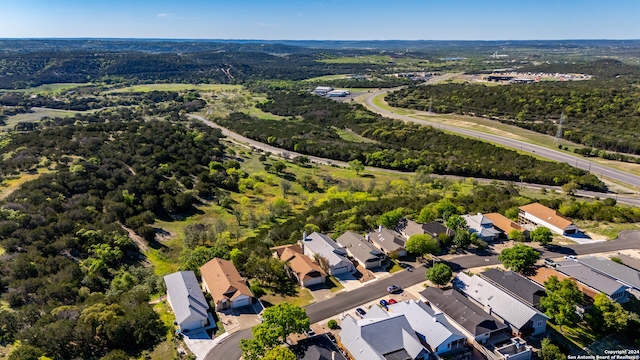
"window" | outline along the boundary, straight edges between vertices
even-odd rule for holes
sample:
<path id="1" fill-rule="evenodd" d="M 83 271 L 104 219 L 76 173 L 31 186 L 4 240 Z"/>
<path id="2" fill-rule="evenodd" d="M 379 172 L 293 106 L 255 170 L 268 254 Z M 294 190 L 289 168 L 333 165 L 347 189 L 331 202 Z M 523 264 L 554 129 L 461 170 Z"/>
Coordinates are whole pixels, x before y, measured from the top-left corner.
<path id="1" fill-rule="evenodd" d="M 537 326 L 538 327 L 542 327 L 543 325 L 543 321 L 538 321 Z"/>

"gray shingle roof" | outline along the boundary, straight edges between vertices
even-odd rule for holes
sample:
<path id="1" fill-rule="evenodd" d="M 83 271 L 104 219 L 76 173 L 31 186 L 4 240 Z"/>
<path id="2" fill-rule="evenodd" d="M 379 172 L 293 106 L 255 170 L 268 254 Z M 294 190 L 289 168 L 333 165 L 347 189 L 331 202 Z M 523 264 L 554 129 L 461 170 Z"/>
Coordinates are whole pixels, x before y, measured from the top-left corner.
<path id="1" fill-rule="evenodd" d="M 328 261 L 331 267 L 339 264 L 342 262 L 350 262 L 346 256 L 346 251 L 336 243 L 336 242 L 326 235 L 315 232 L 306 237 L 304 241 L 304 246 L 309 248 L 313 253 L 323 255 Z"/>
<path id="2" fill-rule="evenodd" d="M 333 342 L 332 343 L 325 333 L 322 335 L 316 336 L 298 341 L 296 345 L 289 348 L 296 354 L 296 360 L 347 360 L 339 351 Z"/>
<path id="3" fill-rule="evenodd" d="M 463 215 L 462 217 L 465 221 L 470 231 L 477 233 L 480 237 L 485 238 L 491 238 L 499 236 L 500 232 L 492 227 L 493 224 L 492 221 L 485 217 L 481 213 L 476 215 Z"/>
<path id="4" fill-rule="evenodd" d="M 383 249 L 388 252 L 394 251 L 400 249 L 404 249 L 406 241 L 398 232 L 382 227 L 375 231 L 368 233 L 370 240 L 379 245 Z"/>
<path id="5" fill-rule="evenodd" d="M 479 276 L 469 276 L 461 272 L 452 281 L 455 287 L 474 300 L 486 307 L 490 307 L 493 312 L 505 321 L 519 329 L 523 327 L 538 314 L 546 318 L 547 316 L 513 297 L 489 282 Z"/>
<path id="6" fill-rule="evenodd" d="M 585 265 L 573 260 L 556 261 L 556 270 L 590 287 L 606 294 L 610 296 L 618 291 L 622 287 L 627 287 L 605 275 L 598 273 L 592 269 Z"/>
<path id="7" fill-rule="evenodd" d="M 377 260 L 381 257 L 384 257 L 384 254 L 368 242 L 360 235 L 352 231 L 348 231 L 336 239 L 337 243 L 347 249 L 351 253 L 354 258 L 363 263 L 365 263 L 369 260 Z"/>
<path id="8" fill-rule="evenodd" d="M 414 221 L 407 219 L 402 219 L 397 226 L 397 230 L 403 233 L 407 236 L 411 236 L 417 234 L 428 234 L 436 238 L 440 233 L 445 233 L 453 237 L 454 232 L 442 224 L 435 222 L 431 222 L 424 224 L 418 223 Z"/>
<path id="9" fill-rule="evenodd" d="M 449 323 L 443 315 L 437 316 L 434 310 L 422 301 L 402 301 L 395 304 L 389 305 L 389 311 L 395 314 L 402 314 L 406 317 L 414 331 L 424 336 L 426 342 L 433 350 L 437 348 L 441 345 L 465 338 L 454 326 Z"/>
<path id="10" fill-rule="evenodd" d="M 459 292 L 451 289 L 445 291 L 434 287 L 430 287 L 419 293 L 431 304 L 444 313 L 450 318 L 473 335 L 478 335 L 498 330 L 505 329 L 507 326 L 491 316 L 475 303 Z"/>
<path id="11" fill-rule="evenodd" d="M 636 289 L 640 289 L 640 272 L 637 271 L 629 267 L 614 262 L 607 258 L 588 256 L 586 257 L 581 257 L 577 259 L 579 262 L 595 270 L 615 279 L 624 284 Z"/>
<path id="12" fill-rule="evenodd" d="M 498 269 L 492 268 L 481 273 L 481 275 L 518 298 L 531 306 L 537 306 L 540 302 L 540 298 L 545 295 L 545 289 L 527 278 L 511 271 L 503 271 Z"/>
<path id="13" fill-rule="evenodd" d="M 620 259 L 623 263 L 625 265 L 633 269 L 640 271 L 640 259 L 624 254 L 620 254 L 620 253 L 609 257 L 616 257 Z"/>
<path id="14" fill-rule="evenodd" d="M 209 307 L 205 299 L 195 275 L 193 271 L 182 271 L 166 275 L 164 279 L 167 289 L 167 293 L 171 300 L 171 303 L 177 323 L 180 324 L 193 315 L 206 319 Z"/>

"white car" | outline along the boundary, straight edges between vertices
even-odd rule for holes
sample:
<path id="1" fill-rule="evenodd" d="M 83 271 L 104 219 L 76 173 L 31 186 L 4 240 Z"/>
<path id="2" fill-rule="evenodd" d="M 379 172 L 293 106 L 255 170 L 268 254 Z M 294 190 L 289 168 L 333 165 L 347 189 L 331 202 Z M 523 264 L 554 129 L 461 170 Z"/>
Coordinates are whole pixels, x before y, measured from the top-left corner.
<path id="1" fill-rule="evenodd" d="M 577 259 L 577 257 L 573 255 L 566 255 L 565 254 L 564 259 L 568 259 L 575 260 Z"/>

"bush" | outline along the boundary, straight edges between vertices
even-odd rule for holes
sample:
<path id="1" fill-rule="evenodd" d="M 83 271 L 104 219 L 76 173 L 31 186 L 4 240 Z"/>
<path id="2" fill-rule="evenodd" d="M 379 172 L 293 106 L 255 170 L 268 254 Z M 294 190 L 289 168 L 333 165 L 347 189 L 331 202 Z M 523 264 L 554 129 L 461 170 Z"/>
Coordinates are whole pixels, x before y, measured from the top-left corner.
<path id="1" fill-rule="evenodd" d="M 332 319 L 328 321 L 328 324 L 327 324 L 330 329 L 334 330 L 338 328 L 338 324 L 336 320 Z"/>
<path id="2" fill-rule="evenodd" d="M 260 286 L 257 284 L 252 284 L 250 287 L 251 292 L 253 293 L 254 297 L 259 298 L 265 295 L 266 293 L 264 289 Z"/>

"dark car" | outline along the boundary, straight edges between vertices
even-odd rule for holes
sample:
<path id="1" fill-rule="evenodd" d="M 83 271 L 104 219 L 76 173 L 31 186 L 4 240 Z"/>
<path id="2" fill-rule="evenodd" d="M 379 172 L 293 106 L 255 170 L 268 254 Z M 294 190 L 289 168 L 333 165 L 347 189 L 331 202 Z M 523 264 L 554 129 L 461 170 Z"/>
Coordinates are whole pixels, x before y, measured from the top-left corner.
<path id="1" fill-rule="evenodd" d="M 381 301 L 379 302 L 382 307 L 386 310 L 388 310 L 388 306 L 389 304 L 385 299 L 381 299 L 383 300 L 379 300 Z"/>
<path id="2" fill-rule="evenodd" d="M 361 308 L 357 308 L 356 311 L 357 315 L 358 314 L 362 319 L 366 313 L 366 311 L 365 310 Z"/>
<path id="3" fill-rule="evenodd" d="M 387 287 L 387 291 L 390 293 L 394 293 L 399 292 L 402 290 L 401 287 L 400 287 L 396 285 L 391 285 Z"/>

